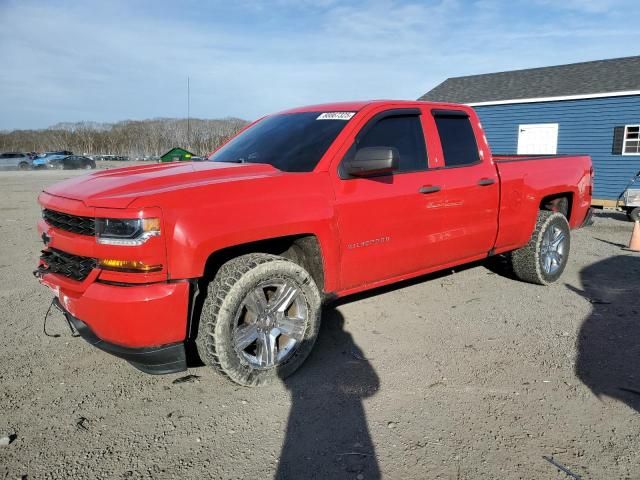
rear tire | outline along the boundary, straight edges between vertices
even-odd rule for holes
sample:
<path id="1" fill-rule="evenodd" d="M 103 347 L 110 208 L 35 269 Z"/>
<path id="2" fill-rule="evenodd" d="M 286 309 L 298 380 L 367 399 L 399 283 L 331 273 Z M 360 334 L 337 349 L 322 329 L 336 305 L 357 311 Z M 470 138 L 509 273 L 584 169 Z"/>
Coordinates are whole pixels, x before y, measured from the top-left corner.
<path id="1" fill-rule="evenodd" d="M 310 353 L 318 335 L 321 313 L 321 299 L 319 291 L 311 275 L 300 266 L 284 258 L 267 254 L 256 253 L 239 256 L 222 265 L 209 287 L 203 306 L 196 344 L 201 360 L 236 383 L 245 386 L 261 386 L 289 376 L 300 367 Z M 287 329 L 291 330 L 291 336 L 284 333 Z M 256 300 L 256 291 L 260 297 Z"/>
<path id="2" fill-rule="evenodd" d="M 629 220 L 634 222 L 636 221 L 640 221 L 640 207 L 634 207 L 636 208 L 631 208 L 627 210 L 627 216 Z"/>
<path id="3" fill-rule="evenodd" d="M 523 281 L 536 284 L 547 285 L 558 280 L 566 267 L 570 250 L 570 229 L 566 217 L 560 213 L 540 210 L 534 231 L 527 245 L 512 252 L 509 256 L 515 277 Z"/>
<path id="4" fill-rule="evenodd" d="M 29 164 L 26 162 L 21 162 L 18 167 L 19 169 L 20 170 L 25 171 L 29 169 Z"/>

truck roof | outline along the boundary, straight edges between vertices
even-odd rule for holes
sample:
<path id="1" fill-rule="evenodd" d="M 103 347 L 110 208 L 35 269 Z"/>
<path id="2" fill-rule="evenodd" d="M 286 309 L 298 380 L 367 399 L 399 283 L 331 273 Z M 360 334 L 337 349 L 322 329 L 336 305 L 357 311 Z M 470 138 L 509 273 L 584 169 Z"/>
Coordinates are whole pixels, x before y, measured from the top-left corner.
<path id="1" fill-rule="evenodd" d="M 430 105 L 439 105 L 443 106 L 454 105 L 450 103 L 428 102 L 409 100 L 377 99 L 379 100 L 351 101 L 339 102 L 311 105 L 287 109 L 277 113 L 279 114 L 321 111 L 359 111 L 368 106 L 373 105 L 383 105 L 387 104 L 392 105 L 403 105 L 412 106 L 429 104 Z"/>

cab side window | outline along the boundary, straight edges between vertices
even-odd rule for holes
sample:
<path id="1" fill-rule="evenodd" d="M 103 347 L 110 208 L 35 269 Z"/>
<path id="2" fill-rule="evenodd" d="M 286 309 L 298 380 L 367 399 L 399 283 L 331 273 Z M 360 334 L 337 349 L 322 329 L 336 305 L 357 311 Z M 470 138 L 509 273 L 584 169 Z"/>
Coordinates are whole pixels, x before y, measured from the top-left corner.
<path id="1" fill-rule="evenodd" d="M 427 155 L 424 137 L 419 116 L 415 115 L 394 116 L 381 119 L 358 140 L 357 149 L 369 147 L 394 147 L 398 150 L 400 155 L 399 168 L 393 173 L 397 173 L 427 170 Z"/>
<path id="2" fill-rule="evenodd" d="M 475 164 L 480 161 L 479 155 L 474 132 L 469 117 L 463 112 L 458 113 L 454 111 L 450 113 L 434 113 L 435 121 L 442 147 L 444 157 L 445 167 L 455 167 Z"/>

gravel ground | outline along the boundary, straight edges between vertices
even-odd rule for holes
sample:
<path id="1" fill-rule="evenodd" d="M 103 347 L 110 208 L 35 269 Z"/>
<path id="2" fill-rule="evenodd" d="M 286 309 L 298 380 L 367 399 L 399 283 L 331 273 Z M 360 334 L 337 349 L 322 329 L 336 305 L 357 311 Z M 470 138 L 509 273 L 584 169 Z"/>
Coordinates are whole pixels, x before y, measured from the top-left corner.
<path id="1" fill-rule="evenodd" d="M 42 334 L 42 321 L 52 296 L 31 276 L 41 245 L 34 228 L 40 211 L 34 199 L 43 186 L 81 172 L 1 172 L 0 239 L 0 436 L 11 435 L 12 443 L 0 447 L 0 478 L 253 478 L 452 479 L 537 479 L 568 478 L 541 457 L 551 457 L 584 479 L 640 478 L 640 441 L 639 302 L 640 256 L 619 248 L 628 241 L 632 226 L 619 214 L 599 214 L 593 227 L 574 232 L 570 264 L 560 282 L 550 288 L 519 283 L 479 264 L 347 299 L 326 309 L 318 344 L 305 366 L 287 382 L 258 390 L 237 387 L 202 366 L 177 375 L 149 376 L 69 335 L 60 313 L 54 313 L 48 327 L 61 336 L 53 339 Z M 191 382 L 173 383 L 189 373 Z"/>

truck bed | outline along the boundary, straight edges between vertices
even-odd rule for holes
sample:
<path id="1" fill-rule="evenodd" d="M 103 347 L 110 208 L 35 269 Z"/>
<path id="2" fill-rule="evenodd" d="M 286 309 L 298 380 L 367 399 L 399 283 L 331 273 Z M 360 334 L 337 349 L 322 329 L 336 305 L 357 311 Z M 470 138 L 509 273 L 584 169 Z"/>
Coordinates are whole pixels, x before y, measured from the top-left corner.
<path id="1" fill-rule="evenodd" d="M 506 162 L 527 161 L 530 160 L 547 160 L 578 156 L 580 155 L 566 154 L 529 154 L 525 155 L 517 154 L 493 154 L 494 161 L 503 163 Z"/>
<path id="2" fill-rule="evenodd" d="M 590 157 L 583 155 L 508 155 L 498 154 L 492 156 L 501 181 L 500 204 L 500 222 L 498 236 L 496 242 L 496 251 L 504 251 L 516 248 L 526 243 L 532 231 L 538 211 L 544 199 L 560 192 L 567 192 L 570 196 L 570 212 L 569 223 L 572 229 L 581 226 L 589 210 L 591 196 L 590 191 L 592 174 Z"/>

